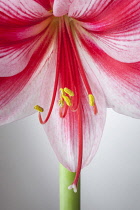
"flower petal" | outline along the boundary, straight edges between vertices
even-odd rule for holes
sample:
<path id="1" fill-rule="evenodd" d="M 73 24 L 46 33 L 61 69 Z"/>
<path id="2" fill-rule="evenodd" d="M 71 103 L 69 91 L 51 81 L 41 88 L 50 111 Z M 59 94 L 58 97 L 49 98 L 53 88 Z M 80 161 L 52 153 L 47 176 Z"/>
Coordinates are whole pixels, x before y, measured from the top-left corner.
<path id="1" fill-rule="evenodd" d="M 116 111 L 123 114 L 137 118 L 139 118 L 140 116 L 140 62 L 133 63 L 127 64 L 129 63 L 123 63 L 119 61 L 115 60 L 109 56 L 100 49 L 93 43 L 89 40 L 88 36 L 87 39 L 81 39 L 82 45 L 86 50 L 81 51 L 81 43 L 79 42 L 80 47 L 79 48 L 80 52 L 82 52 L 82 58 L 87 60 L 87 61 L 98 79 L 99 80 L 104 92 L 105 93 L 107 102 L 109 107 L 111 107 Z"/>
<path id="2" fill-rule="evenodd" d="M 55 16 L 59 17 L 67 14 L 69 9 L 70 3 L 71 5 L 72 0 L 64 0 L 66 1 L 60 0 L 54 0 L 53 8 L 53 12 L 54 16 Z"/>
<path id="3" fill-rule="evenodd" d="M 28 82 L 26 86 L 12 99 L 1 108 L 0 113 L 0 125 L 2 125 L 25 117 L 34 113 L 35 113 L 34 106 L 35 105 L 39 103 L 40 91 L 41 85 L 41 81 L 43 74 L 41 74 L 37 76 L 39 77 L 33 78 L 35 79 L 31 82 Z M 19 84 L 20 83 L 23 81 L 19 80 Z M 18 85 L 16 85 L 16 88 L 18 88 Z M 8 98 L 7 99 L 8 101 Z"/>
<path id="4" fill-rule="evenodd" d="M 81 18 L 83 19 L 88 17 L 92 17 L 92 19 L 104 11 L 108 5 L 113 1 L 111 0 L 83 0 L 85 1 L 77 0 L 73 0 L 71 4 L 70 5 L 68 13 L 68 17 L 69 16 L 76 18 Z"/>
<path id="5" fill-rule="evenodd" d="M 139 61 L 140 47 L 140 14 L 139 10 L 140 6 L 140 2 L 138 1 L 133 0 L 130 0 L 126 1 L 112 1 L 102 12 L 102 13 L 95 17 L 91 19 L 88 17 L 83 18 L 83 22 L 82 27 L 89 31 L 89 36 L 92 35 L 94 40 L 100 48 L 102 48 L 107 54 L 116 59 L 123 62 L 129 62 L 127 63 L 135 62 Z"/>
<path id="6" fill-rule="evenodd" d="M 40 104 L 40 97 L 42 89 L 42 81 L 46 72 L 46 70 L 48 67 L 48 63 L 50 63 L 50 59 L 54 59 L 54 55 L 53 57 L 52 51 L 48 51 L 44 61 L 38 60 L 38 63 L 34 58 L 34 67 L 33 69 L 31 65 L 27 69 L 20 73 L 12 77 L 2 78 L 0 78 L 1 79 L 0 88 L 0 97 L 1 95 L 0 102 L 0 123 L 1 125 L 7 123 L 17 120 L 32 114 L 35 112 L 34 107 L 35 105 Z"/>
<path id="7" fill-rule="evenodd" d="M 34 52 L 37 50 L 38 46 L 42 40 L 42 35 L 41 33 L 46 29 L 47 31 L 51 20 L 51 16 L 50 18 L 46 18 L 46 13 L 46 11 L 42 12 L 42 14 L 38 13 L 40 10 L 36 10 L 37 14 L 37 16 L 35 12 L 31 17 L 31 11 L 29 12 L 30 7 L 29 7 L 27 11 L 25 10 L 24 6 L 26 7 L 26 5 L 24 5 L 23 7 L 21 0 L 19 4 L 19 2 L 15 6 L 15 2 L 8 1 L 9 5 L 5 4 L 8 2 L 2 2 L 2 11 L 3 11 L 0 22 L 1 22 L 0 45 L 0 55 L 1 59 L 0 72 L 0 76 L 12 76 L 20 72 L 26 67 Z M 34 3 L 29 6 L 35 6 L 33 8 L 35 9 L 37 5 L 38 4 Z M 43 14 L 46 19 L 47 20 L 42 20 L 44 19 L 42 15 Z M 42 8 L 38 5 L 41 10 Z M 17 9 L 18 11 L 18 16 L 17 13 Z M 39 18 L 39 14 L 41 15 Z"/>
<path id="8" fill-rule="evenodd" d="M 11 23 L 23 24 L 23 22 L 26 23 L 30 21 L 31 21 L 42 18 L 43 17 L 48 16 L 49 12 L 39 4 L 36 2 L 38 1 L 30 0 L 30 2 L 27 0 L 1 0 L 0 5 L 2 18 L 3 16 L 3 22 L 5 17 L 5 21 L 7 21 Z M 11 20 L 10 22 L 10 18 L 11 16 Z"/>
<path id="9" fill-rule="evenodd" d="M 110 56 L 115 59 L 119 61 L 124 62 L 130 63 L 139 61 L 140 59 L 140 26 L 139 24 L 139 28 L 135 30 L 128 32 L 113 33 L 106 35 L 94 35 L 94 40 L 98 45 L 101 49 L 102 49 Z M 120 27 L 121 29 L 121 26 Z"/>
<path id="10" fill-rule="evenodd" d="M 68 112 L 65 118 L 61 118 L 59 115 L 59 108 L 58 103 L 54 103 L 54 108 L 50 117 L 48 121 L 44 126 L 44 128 L 51 144 L 56 154 L 59 161 L 67 168 L 71 171 L 75 172 L 77 168 L 78 154 L 78 129 L 77 112 L 68 111 Z M 96 152 L 98 148 L 100 141 L 105 121 L 105 111 L 106 107 L 103 93 L 96 79 L 92 77 L 92 82 L 90 81 L 91 86 L 92 84 L 94 94 L 98 109 L 98 113 L 94 116 L 93 108 L 89 106 L 87 94 L 83 90 L 81 97 L 82 113 L 83 135 L 83 159 L 82 168 L 89 164 Z M 59 95 L 57 99 L 59 99 Z M 45 108 L 45 103 L 44 106 Z"/>
<path id="11" fill-rule="evenodd" d="M 52 10 L 52 8 L 54 0 L 33 0 L 42 6 L 48 11 Z"/>

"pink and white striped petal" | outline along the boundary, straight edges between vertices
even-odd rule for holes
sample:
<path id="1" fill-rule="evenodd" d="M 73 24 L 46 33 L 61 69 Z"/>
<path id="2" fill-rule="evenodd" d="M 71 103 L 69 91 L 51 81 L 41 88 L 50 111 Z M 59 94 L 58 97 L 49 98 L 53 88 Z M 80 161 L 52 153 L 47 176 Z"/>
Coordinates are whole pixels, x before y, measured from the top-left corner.
<path id="1" fill-rule="evenodd" d="M 117 60 L 128 63 L 135 62 L 139 61 L 140 47 L 140 14 L 139 10 L 140 6 L 140 1 L 135 1 L 129 0 L 127 1 L 112 1 L 102 12 L 102 13 L 97 16 L 96 16 L 91 19 L 88 17 L 83 18 L 82 23 L 81 21 L 82 28 L 86 28 L 85 32 L 89 32 L 88 37 L 92 36 L 94 42 L 110 56 Z"/>
<path id="2" fill-rule="evenodd" d="M 99 82 L 103 89 L 106 99 L 108 106 L 112 108 L 116 111 L 123 114 L 133 117 L 138 118 L 140 118 L 140 62 L 132 63 L 123 63 L 114 59 L 113 58 L 109 56 L 99 48 L 87 38 L 88 39 L 81 39 L 82 43 L 79 41 L 79 51 L 81 55 L 81 59 L 83 60 L 85 59 L 98 79 Z M 83 50 L 81 50 L 81 46 Z"/>
<path id="3" fill-rule="evenodd" d="M 73 0 L 71 4 L 70 5 L 68 13 L 68 16 L 76 18 L 85 19 L 86 22 L 86 18 L 92 18 L 92 19 L 102 13 L 108 6 L 112 1 L 113 0 L 83 0 L 85 1 L 77 0 Z"/>
<path id="4" fill-rule="evenodd" d="M 68 14 L 69 8 L 71 4 L 73 1 L 74 0 L 64 0 L 66 1 L 62 0 L 54 0 L 53 8 L 53 12 L 54 16 L 58 17 Z"/>
<path id="5" fill-rule="evenodd" d="M 59 112 L 60 106 L 59 108 L 58 101 L 60 97 L 58 93 L 56 101 L 54 105 L 54 108 L 48 121 L 44 126 L 46 133 L 59 161 L 69 170 L 74 172 L 77 168 L 78 154 L 78 127 L 77 112 L 73 112 L 68 110 L 67 114 L 64 119 L 59 116 Z M 98 148 L 102 134 L 105 121 L 106 106 L 105 101 L 104 95 L 96 78 L 92 75 L 92 82 L 89 77 L 89 82 L 92 87 L 93 92 L 98 109 L 98 112 L 95 116 L 93 109 L 88 102 L 88 96 L 84 89 L 81 89 L 81 97 L 80 95 L 81 105 L 82 109 L 81 110 L 83 129 L 83 149 L 82 168 L 89 164 L 96 152 Z M 45 104 L 47 100 L 47 96 L 44 96 L 44 103 L 43 107 L 47 107 Z"/>
<path id="6" fill-rule="evenodd" d="M 119 61 L 128 63 L 137 62 L 140 60 L 140 26 L 139 24 L 139 28 L 133 31 L 127 32 L 123 32 L 105 35 L 98 35 L 94 34 L 93 37 L 94 42 L 96 42 L 96 44 L 110 56 L 115 59 Z"/>
<path id="7" fill-rule="evenodd" d="M 21 1 L 15 2 L 17 1 L 5 1 L 7 2 L 2 1 L 2 11 L 0 35 L 0 55 L 1 59 L 0 74 L 1 77 L 13 76 L 14 75 L 21 72 L 27 65 L 35 52 L 41 44 L 45 36 L 49 37 L 47 33 L 52 34 L 48 29 L 52 18 L 50 17 L 46 18 L 46 13 L 45 9 L 43 14 L 43 8 L 36 3 L 31 1 L 31 3 L 27 4 L 29 8 L 26 8 L 26 4 L 22 6 L 22 3 L 27 3 Z M 30 13 L 34 10 L 34 14 Z M 35 10 L 38 14 L 36 16 Z M 48 13 L 49 17 L 51 15 Z M 17 14 L 18 11 L 18 16 Z"/>
<path id="8" fill-rule="evenodd" d="M 32 71 L 32 73 L 30 68 L 25 71 L 24 71 L 19 74 L 12 77 L 5 78 L 1 78 L 0 89 L 0 120 L 0 125 L 5 124 L 22 118 L 32 114 L 35 113 L 34 106 L 41 103 L 42 82 L 45 75 L 47 71 L 50 71 L 49 67 L 50 68 L 52 69 L 52 64 L 50 61 L 54 60 L 54 54 L 52 51 L 48 52 L 46 57 L 45 62 L 43 62 L 39 61 L 39 64 L 35 63 L 37 70 L 38 71 Z M 48 77 L 48 80 L 50 80 L 50 77 Z"/>
<path id="9" fill-rule="evenodd" d="M 26 21 L 26 23 L 31 21 L 35 21 L 35 23 L 37 19 L 42 19 L 40 18 L 46 17 L 50 15 L 50 12 L 48 11 L 37 2 L 33 0 L 27 1 L 29 0 L 1 0 L 0 2 L 1 14 L 1 18 L 7 22 L 7 21 L 14 24 L 14 23 L 23 25 Z M 10 19 L 11 17 L 11 21 Z"/>

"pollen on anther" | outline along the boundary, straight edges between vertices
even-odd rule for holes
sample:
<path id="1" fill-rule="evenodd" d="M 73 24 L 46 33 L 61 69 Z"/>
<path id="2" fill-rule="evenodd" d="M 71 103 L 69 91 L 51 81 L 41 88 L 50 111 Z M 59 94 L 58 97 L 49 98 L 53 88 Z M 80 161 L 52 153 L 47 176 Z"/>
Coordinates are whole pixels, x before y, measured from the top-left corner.
<path id="1" fill-rule="evenodd" d="M 65 87 L 64 90 L 64 92 L 68 94 L 70 96 L 74 96 L 74 92 L 71 90 Z"/>
<path id="2" fill-rule="evenodd" d="M 66 94 L 64 93 L 64 89 L 62 88 L 60 88 L 61 95 L 62 95 Z"/>
<path id="3" fill-rule="evenodd" d="M 33 107 L 35 108 L 34 109 L 38 111 L 39 112 L 43 112 L 45 110 L 43 108 L 38 105 L 37 105 Z"/>
<path id="4" fill-rule="evenodd" d="M 65 102 L 68 106 L 72 106 L 71 100 L 68 96 L 62 95 L 63 98 Z"/>
<path id="5" fill-rule="evenodd" d="M 95 104 L 95 99 L 93 95 L 91 94 L 88 95 L 89 99 L 89 104 L 90 106 L 94 106 Z"/>

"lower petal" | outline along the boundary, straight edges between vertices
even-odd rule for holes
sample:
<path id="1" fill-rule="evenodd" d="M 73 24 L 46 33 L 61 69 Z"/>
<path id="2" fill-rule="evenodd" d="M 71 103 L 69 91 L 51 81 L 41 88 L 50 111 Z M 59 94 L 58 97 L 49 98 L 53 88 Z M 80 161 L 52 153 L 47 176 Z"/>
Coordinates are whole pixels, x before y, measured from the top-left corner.
<path id="1" fill-rule="evenodd" d="M 48 121 L 44 126 L 44 128 L 51 144 L 56 154 L 59 161 L 69 170 L 74 172 L 77 168 L 78 154 L 78 126 L 77 111 L 73 112 L 69 109 L 65 117 L 61 118 L 59 115 L 59 110 L 60 108 L 58 104 L 59 96 L 58 94 L 55 102 L 53 110 L 50 117 Z M 96 78 L 92 73 L 92 81 L 89 76 L 88 80 L 92 88 L 92 89 L 98 109 L 98 112 L 95 116 L 93 109 L 88 102 L 88 96 L 83 87 L 82 87 L 80 96 L 81 102 L 81 111 L 83 130 L 83 149 L 82 168 L 89 164 L 98 149 L 102 134 L 105 121 L 106 105 L 104 95 Z M 45 99 L 44 103 L 43 107 L 45 107 Z"/>

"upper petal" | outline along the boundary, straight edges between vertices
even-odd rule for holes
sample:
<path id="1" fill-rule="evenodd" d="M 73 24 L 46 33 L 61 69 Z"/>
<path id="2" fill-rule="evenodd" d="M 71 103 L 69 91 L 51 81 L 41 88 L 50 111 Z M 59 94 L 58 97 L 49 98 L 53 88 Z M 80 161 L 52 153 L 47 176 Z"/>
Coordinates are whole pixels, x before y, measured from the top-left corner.
<path id="1" fill-rule="evenodd" d="M 59 161 L 67 168 L 71 171 L 75 172 L 77 168 L 78 154 L 78 127 L 77 112 L 73 112 L 68 110 L 67 114 L 64 119 L 59 116 L 59 108 L 58 101 L 60 96 L 58 94 L 55 102 L 53 110 L 50 117 L 48 121 L 44 126 L 46 133 Z M 105 116 L 106 108 L 105 99 L 101 89 L 95 77 L 94 78 L 92 74 L 92 82 L 90 79 L 89 81 L 93 91 L 98 109 L 98 113 L 94 116 L 93 107 L 89 107 L 88 97 L 85 91 L 81 89 L 81 96 L 80 94 L 82 110 L 81 110 L 83 129 L 83 149 L 82 168 L 89 164 L 98 149 L 102 134 L 105 121 Z M 43 107 L 45 107 L 46 96 L 44 96 L 44 102 Z"/>
<path id="2" fill-rule="evenodd" d="M 71 2 L 74 0 L 64 0 L 66 1 L 60 0 L 54 0 L 53 8 L 53 12 L 54 16 L 55 16 L 59 17 L 67 14 L 69 10 L 69 8 L 71 4 Z"/>
<path id="3" fill-rule="evenodd" d="M 92 18 L 91 17 L 87 17 L 83 18 L 82 27 L 83 27 L 89 32 L 89 36 L 91 35 L 99 47 L 104 50 L 107 54 L 116 59 L 123 62 L 129 62 L 127 63 L 135 62 L 139 61 L 140 47 L 140 14 L 139 10 L 140 6 L 140 1 L 135 1 L 129 0 L 127 1 L 112 1 L 99 15 Z"/>
<path id="4" fill-rule="evenodd" d="M 70 5 L 68 13 L 68 17 L 69 16 L 76 18 L 80 18 L 84 19 L 88 17 L 88 18 L 91 17 L 92 19 L 104 11 L 112 1 L 113 0 L 81 0 L 83 1 L 79 0 L 73 0 L 71 4 Z"/>
<path id="5" fill-rule="evenodd" d="M 36 51 L 43 40 L 42 40 L 45 35 L 45 29 L 48 33 L 48 28 L 50 24 L 51 18 L 46 17 L 52 15 L 35 2 L 31 1 L 31 3 L 26 5 L 27 1 L 5 1 L 7 2 L 1 1 L 2 10 L 0 22 L 1 26 L 0 32 L 0 56 L 1 60 L 0 71 L 0 76 L 4 77 L 8 76 L 12 76 L 22 71 L 27 65 L 34 53 Z"/>
<path id="6" fill-rule="evenodd" d="M 52 8 L 54 0 L 33 0 L 36 2 L 41 5 L 48 11 L 52 10 Z"/>
<path id="7" fill-rule="evenodd" d="M 5 21 L 5 22 L 7 21 L 11 23 L 23 24 L 23 23 L 31 21 L 42 18 L 43 17 L 48 16 L 49 12 L 39 4 L 38 3 L 37 1 L 31 0 L 30 1 L 30 2 L 27 0 L 1 0 L 0 5 L 1 11 L 0 15 L 1 14 L 2 21 L 6 20 Z M 10 19 L 11 16 L 11 21 Z"/>

